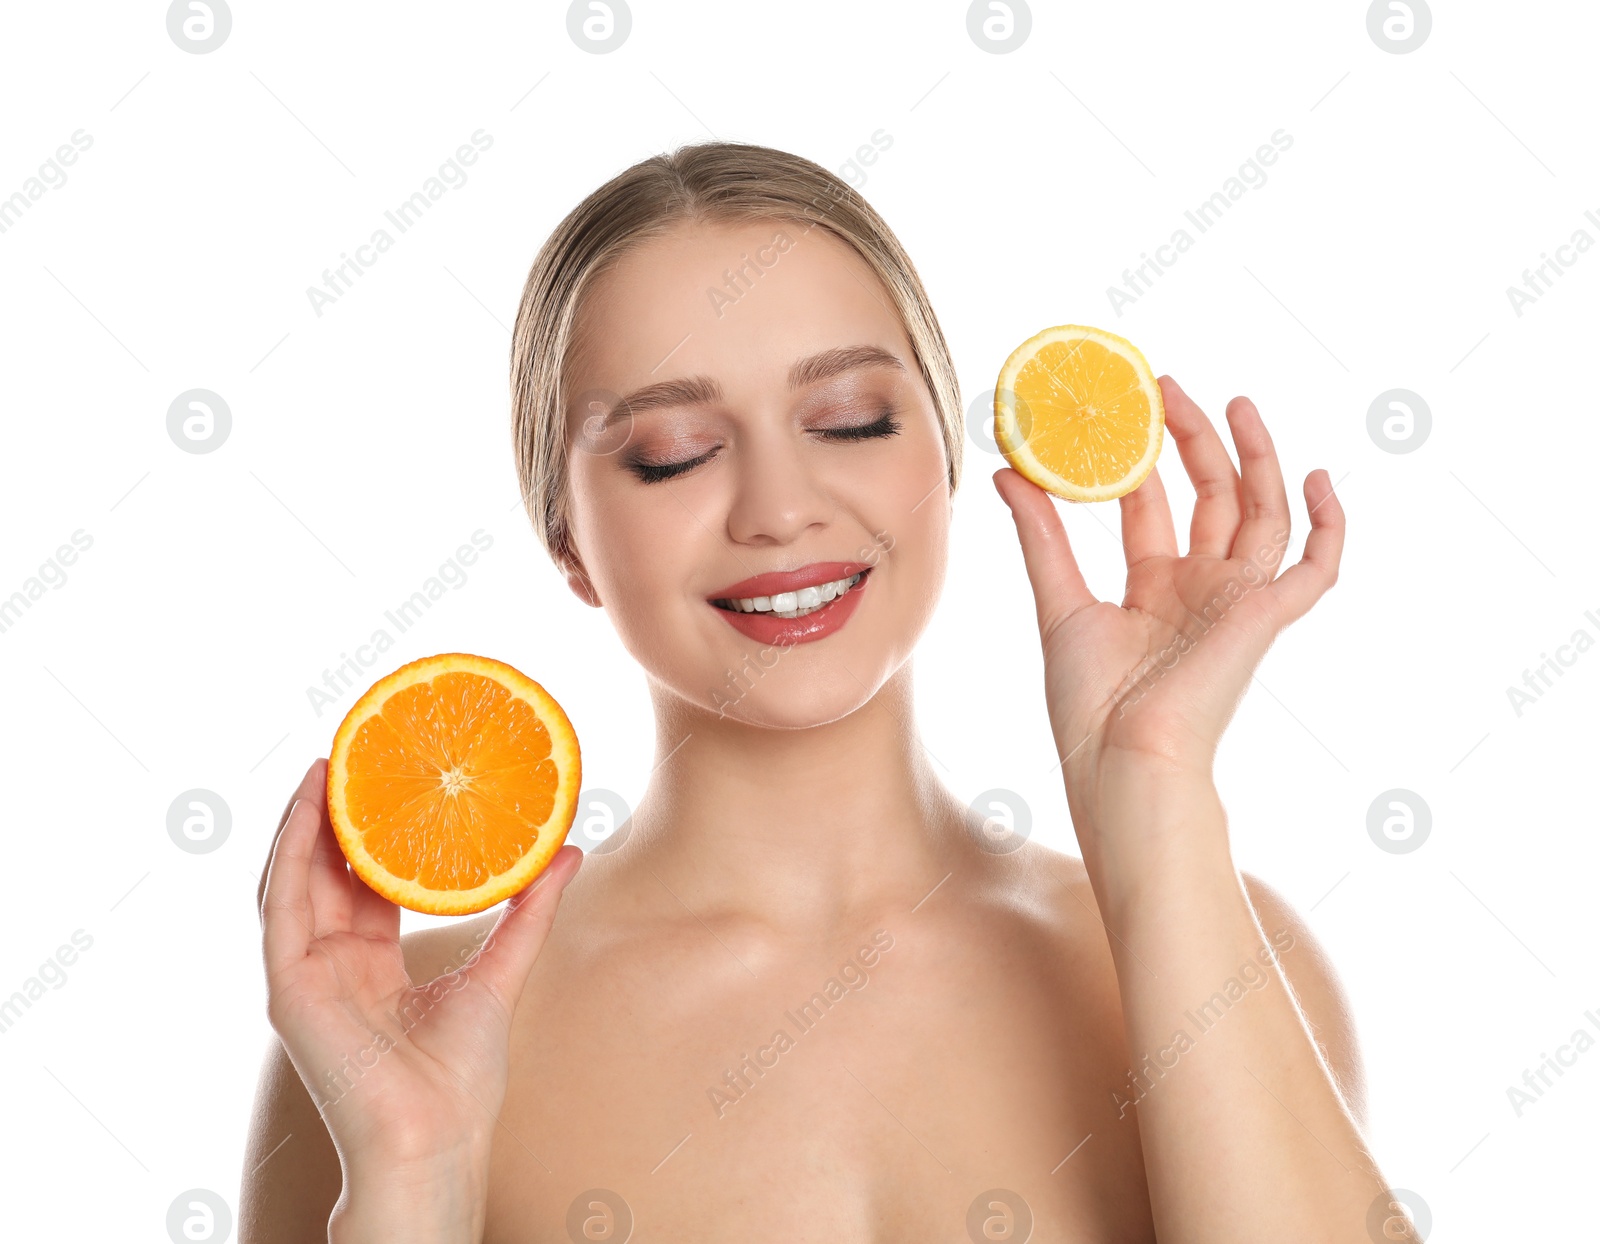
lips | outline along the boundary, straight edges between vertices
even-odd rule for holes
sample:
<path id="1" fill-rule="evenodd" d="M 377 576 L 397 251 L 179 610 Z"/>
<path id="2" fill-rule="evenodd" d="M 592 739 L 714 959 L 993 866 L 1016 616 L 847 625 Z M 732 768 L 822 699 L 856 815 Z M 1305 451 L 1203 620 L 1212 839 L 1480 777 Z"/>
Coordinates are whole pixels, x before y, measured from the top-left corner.
<path id="1" fill-rule="evenodd" d="M 778 595 L 847 578 L 870 569 L 870 563 L 856 561 L 852 562 L 818 562 L 790 571 L 768 572 L 739 581 L 707 596 L 707 601 L 727 600 Z"/>
<path id="2" fill-rule="evenodd" d="M 746 637 L 785 650 L 795 645 L 818 641 L 842 629 L 860 605 L 871 576 L 872 565 L 861 562 L 821 562 L 790 571 L 764 573 L 727 586 L 706 600 L 726 623 Z M 718 600 L 776 596 L 856 576 L 860 576 L 852 588 L 801 617 L 783 618 L 772 612 L 743 612 L 717 605 Z"/>

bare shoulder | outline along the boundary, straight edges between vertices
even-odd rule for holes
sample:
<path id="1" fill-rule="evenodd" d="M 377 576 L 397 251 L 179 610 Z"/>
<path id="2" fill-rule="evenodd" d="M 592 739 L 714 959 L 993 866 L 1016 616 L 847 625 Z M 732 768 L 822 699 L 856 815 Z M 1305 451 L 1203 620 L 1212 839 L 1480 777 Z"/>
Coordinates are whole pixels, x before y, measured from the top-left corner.
<path id="1" fill-rule="evenodd" d="M 463 967 L 484 943 L 500 914 L 498 907 L 482 914 L 403 934 L 401 940 L 407 973 L 414 986 L 422 986 L 440 976 Z"/>
<path id="2" fill-rule="evenodd" d="M 1250 873 L 1241 873 L 1242 884 L 1268 944 L 1274 948 L 1298 1007 L 1349 1110 L 1359 1125 L 1366 1125 L 1365 1078 L 1353 1013 L 1330 957 L 1292 904 L 1270 885 Z M 1108 939 L 1091 882 L 1082 860 L 1034 842 L 1017 853 L 1013 890 L 1038 909 L 1041 919 L 1055 931 L 1059 951 L 1080 964 L 1095 964 L 1115 980 Z"/>
<path id="3" fill-rule="evenodd" d="M 301 1244 L 308 1239 L 326 1239 L 327 1223 L 341 1195 L 343 1182 L 339 1156 L 314 1101 L 276 1034 L 271 1037 L 263 1060 L 249 1126 L 240 1195 L 239 1234 L 240 1244 Z M 495 912 L 486 915 L 402 935 L 401 940 L 407 971 L 414 985 L 421 985 L 462 965 L 479 946 L 494 923 Z"/>
<path id="4" fill-rule="evenodd" d="M 276 1034 L 272 1035 L 263 1059 L 247 1136 L 239 1204 L 239 1238 L 242 1244 L 282 1244 L 326 1237 L 328 1220 L 342 1192 L 342 1175 L 338 1156 L 315 1104 Z"/>
<path id="5" fill-rule="evenodd" d="M 1080 858 L 1035 842 L 1029 842 L 1016 853 L 1015 886 L 1019 894 L 1028 896 L 1039 905 L 1058 932 L 1069 937 L 1090 936 L 1100 942 L 1106 937 L 1096 898 L 1085 867 Z"/>
<path id="6" fill-rule="evenodd" d="M 1241 873 L 1245 889 L 1267 939 L 1278 947 L 1281 967 L 1310 1030 L 1354 1119 L 1362 1126 L 1366 1124 L 1365 1078 L 1353 1014 L 1331 959 L 1292 904 L 1267 883 L 1249 873 Z"/>
<path id="7" fill-rule="evenodd" d="M 1105 1005 L 1093 1007 L 1108 1022 L 1121 1015 L 1109 938 L 1083 860 L 1033 841 L 1006 858 L 1000 874 L 1007 909 L 1043 934 L 1048 956 L 1069 969 L 1075 996 L 1082 1002 L 1097 997 Z"/>

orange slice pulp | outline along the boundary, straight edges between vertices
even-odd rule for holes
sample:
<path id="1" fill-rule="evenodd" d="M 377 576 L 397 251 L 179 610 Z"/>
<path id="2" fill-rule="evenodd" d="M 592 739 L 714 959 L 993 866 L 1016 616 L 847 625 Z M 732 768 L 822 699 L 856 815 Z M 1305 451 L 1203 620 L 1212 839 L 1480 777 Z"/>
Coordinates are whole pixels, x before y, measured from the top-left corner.
<path id="1" fill-rule="evenodd" d="M 327 775 L 327 807 L 340 846 L 355 873 L 378 894 L 410 910 L 446 916 L 485 910 L 531 884 L 562 845 L 576 814 L 582 764 L 576 735 L 562 707 L 536 682 L 503 661 L 453 652 L 411 662 L 374 683 L 351 708 L 334 735 Z"/>

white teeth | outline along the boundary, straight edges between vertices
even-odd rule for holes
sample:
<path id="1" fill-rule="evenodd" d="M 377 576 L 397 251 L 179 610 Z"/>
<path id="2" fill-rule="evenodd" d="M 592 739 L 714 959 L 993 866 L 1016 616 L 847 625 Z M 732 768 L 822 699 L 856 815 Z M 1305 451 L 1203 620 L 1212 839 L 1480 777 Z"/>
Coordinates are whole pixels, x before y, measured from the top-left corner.
<path id="1" fill-rule="evenodd" d="M 741 598 L 723 602 L 732 605 L 740 612 L 769 612 L 785 618 L 805 616 L 849 591 L 861 580 L 862 573 L 847 578 L 786 593 L 780 593 L 769 597 Z"/>

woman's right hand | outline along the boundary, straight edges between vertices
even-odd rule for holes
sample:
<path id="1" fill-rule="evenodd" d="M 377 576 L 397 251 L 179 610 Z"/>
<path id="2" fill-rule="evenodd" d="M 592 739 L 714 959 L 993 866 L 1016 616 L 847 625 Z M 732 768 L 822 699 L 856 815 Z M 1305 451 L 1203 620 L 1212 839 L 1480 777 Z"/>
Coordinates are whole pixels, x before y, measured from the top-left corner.
<path id="1" fill-rule="evenodd" d="M 345 1189 L 334 1218 L 351 1227 L 341 1237 L 476 1239 L 482 1228 L 490 1142 L 508 1079 L 510 1025 L 521 991 L 552 924 L 561 891 L 582 862 L 580 849 L 564 845 L 536 881 L 511 899 L 482 945 L 453 970 L 418 986 L 408 977 L 399 936 L 399 908 L 370 889 L 347 865 L 325 810 L 326 759 L 317 759 L 308 770 L 277 833 L 259 896 L 270 1021 L 322 1117 L 340 1157 Z"/>

